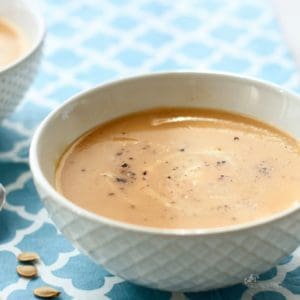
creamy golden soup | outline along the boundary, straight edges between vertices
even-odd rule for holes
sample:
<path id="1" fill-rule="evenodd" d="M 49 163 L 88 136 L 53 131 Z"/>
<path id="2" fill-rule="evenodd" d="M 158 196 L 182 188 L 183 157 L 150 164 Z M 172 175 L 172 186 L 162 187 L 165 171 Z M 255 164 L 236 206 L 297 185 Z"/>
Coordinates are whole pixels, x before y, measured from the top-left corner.
<path id="1" fill-rule="evenodd" d="M 164 228 L 204 228 L 225 226 L 242 223 L 269 216 L 298 204 L 300 197 L 300 154 L 298 142 L 290 136 L 273 127 L 250 118 L 221 111 L 198 109 L 162 108 L 137 113 L 122 117 L 101 125 L 82 136 L 69 147 L 59 162 L 56 174 L 56 186 L 59 192 L 76 204 L 99 215 L 113 219 L 135 224 Z"/>
<path id="2" fill-rule="evenodd" d="M 0 70 L 6 66 L 10 64 L 19 58 L 27 51 L 28 47 L 28 42 L 25 36 L 20 29 L 13 24 L 3 18 L 0 17 Z"/>

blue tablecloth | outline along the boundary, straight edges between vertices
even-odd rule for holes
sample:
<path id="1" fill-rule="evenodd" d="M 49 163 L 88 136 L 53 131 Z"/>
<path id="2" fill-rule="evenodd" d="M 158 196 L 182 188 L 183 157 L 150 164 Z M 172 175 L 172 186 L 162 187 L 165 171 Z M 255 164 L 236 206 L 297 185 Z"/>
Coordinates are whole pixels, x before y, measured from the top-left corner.
<path id="1" fill-rule="evenodd" d="M 80 253 L 59 233 L 49 218 L 34 188 L 28 165 L 28 149 L 31 137 L 36 127 L 47 114 L 70 96 L 95 84 L 130 75 L 152 71 L 179 70 L 219 70 L 251 75 L 278 83 L 290 89 L 300 91 L 295 66 L 277 24 L 270 3 L 259 0 L 190 0 L 184 1 L 160 0 L 40 0 L 49 29 L 42 68 L 35 83 L 16 112 L 5 120 L 0 128 L 0 181 L 6 186 L 8 193 L 7 205 L 0 215 L 0 298 L 12 300 L 35 299 L 31 293 L 35 287 L 45 284 L 56 287 L 63 291 L 59 299 L 143 299 L 175 300 L 194 299 L 262 300 L 300 299 L 300 250 L 283 260 L 280 265 L 261 275 L 257 281 L 248 286 L 241 284 L 228 288 L 203 293 L 187 294 L 160 292 L 136 286 L 112 275 Z M 39 267 L 41 277 L 30 281 L 18 277 L 15 271 L 17 253 L 26 250 L 38 251 L 43 260 Z"/>

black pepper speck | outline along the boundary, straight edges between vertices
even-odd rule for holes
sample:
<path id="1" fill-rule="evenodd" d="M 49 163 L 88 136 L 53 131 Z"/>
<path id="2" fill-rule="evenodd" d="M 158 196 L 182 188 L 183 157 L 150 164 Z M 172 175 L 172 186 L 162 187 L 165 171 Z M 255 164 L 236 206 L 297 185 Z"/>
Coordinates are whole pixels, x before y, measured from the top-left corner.
<path id="1" fill-rule="evenodd" d="M 116 181 L 120 183 L 127 183 L 127 179 L 118 177 L 116 177 Z"/>

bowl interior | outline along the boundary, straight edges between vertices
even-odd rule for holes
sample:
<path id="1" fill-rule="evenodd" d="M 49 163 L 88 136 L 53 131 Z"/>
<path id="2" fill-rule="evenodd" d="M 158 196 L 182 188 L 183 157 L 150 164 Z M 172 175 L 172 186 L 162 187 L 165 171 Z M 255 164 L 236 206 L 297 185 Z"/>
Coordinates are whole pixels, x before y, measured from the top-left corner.
<path id="1" fill-rule="evenodd" d="M 300 116 L 300 101 L 296 96 L 280 89 L 280 88 L 253 80 L 228 75 L 216 74 L 186 73 L 170 73 L 145 76 L 125 80 L 99 87 L 75 97 L 49 116 L 40 128 L 36 135 L 36 153 L 39 166 L 43 175 L 53 187 L 55 168 L 60 157 L 67 146 L 86 131 L 101 123 L 118 116 L 137 111 L 155 107 L 195 107 L 216 108 L 245 114 L 275 125 L 299 138 L 300 132 L 299 120 Z"/>
<path id="2" fill-rule="evenodd" d="M 29 42 L 30 46 L 27 52 L 30 52 L 42 39 L 44 34 L 45 28 L 42 18 L 39 13 L 39 9 L 34 5 L 33 1 L 23 0 L 0 0 L 0 17 L 3 17 L 17 26 L 22 30 Z"/>

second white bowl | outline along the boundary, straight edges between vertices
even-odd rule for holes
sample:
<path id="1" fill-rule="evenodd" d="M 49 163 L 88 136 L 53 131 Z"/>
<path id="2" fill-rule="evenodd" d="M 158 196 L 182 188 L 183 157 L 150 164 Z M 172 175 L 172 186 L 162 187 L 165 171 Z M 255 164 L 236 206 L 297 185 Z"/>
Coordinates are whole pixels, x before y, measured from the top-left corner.
<path id="1" fill-rule="evenodd" d="M 42 47 L 45 35 L 45 25 L 38 9 L 35 8 L 32 1 L 24 0 L 0 0 L 0 17 L 3 17 L 17 26 L 22 30 L 29 41 L 30 47 L 26 53 L 14 62 L 3 69 L 0 69 L 0 122 L 6 116 L 14 110 L 21 100 L 31 84 L 37 72 L 40 63 L 42 51 Z"/>
<path id="2" fill-rule="evenodd" d="M 218 108 L 246 114 L 278 126 L 299 138 L 300 101 L 298 97 L 275 86 L 254 80 L 230 75 L 203 73 L 168 73 L 137 77 L 108 84 L 77 95 L 46 118 L 35 133 L 30 150 L 30 163 L 36 185 L 50 215 L 58 227 L 77 247 L 111 272 L 135 283 L 154 288 L 173 291 L 197 291 L 222 287 L 238 283 L 251 274 L 258 274 L 275 265 L 279 259 L 293 251 L 299 245 L 300 235 L 300 209 L 293 208 L 268 218 L 245 224 L 222 228 L 184 230 L 151 228 L 133 225 L 98 216 L 75 205 L 56 191 L 54 187 L 54 176 L 57 161 L 67 146 L 86 131 L 101 123 L 121 115 L 154 107 L 169 106 Z"/>

